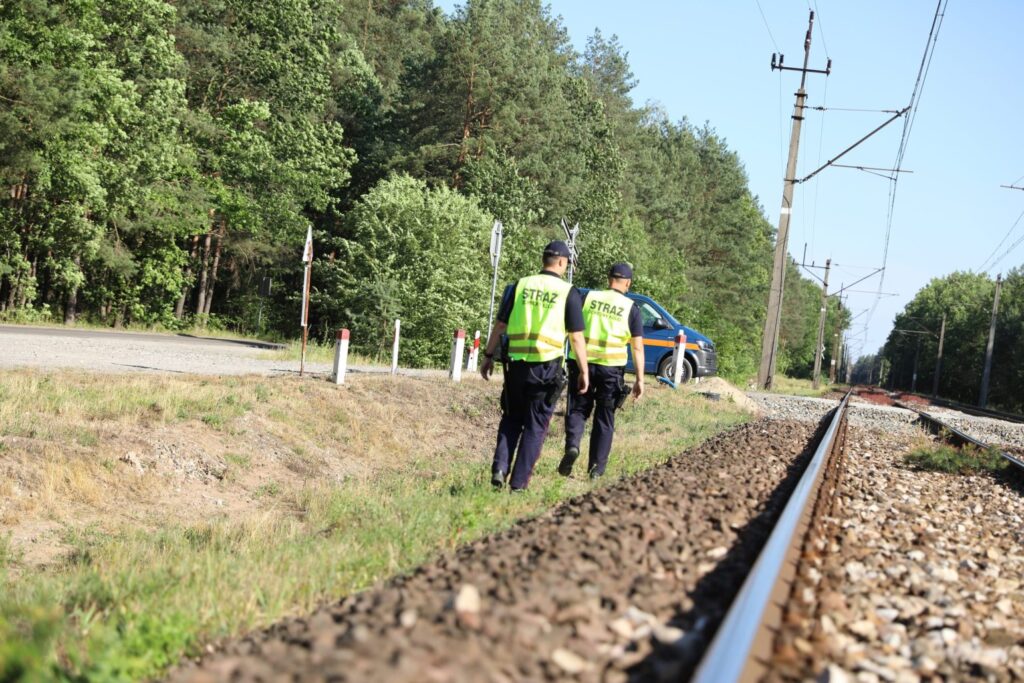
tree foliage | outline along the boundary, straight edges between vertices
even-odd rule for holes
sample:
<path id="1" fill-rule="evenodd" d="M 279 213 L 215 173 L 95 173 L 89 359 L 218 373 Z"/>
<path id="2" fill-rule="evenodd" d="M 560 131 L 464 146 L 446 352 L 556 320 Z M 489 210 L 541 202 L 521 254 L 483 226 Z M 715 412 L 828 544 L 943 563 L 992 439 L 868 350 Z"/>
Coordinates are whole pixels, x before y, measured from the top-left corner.
<path id="1" fill-rule="evenodd" d="M 443 361 L 452 329 L 482 327 L 489 303 L 488 233 L 495 217 L 504 223 L 506 239 L 500 272 L 503 283 L 537 269 L 540 245 L 561 235 L 560 219 L 582 226 L 577 284 L 600 286 L 610 262 L 629 260 L 637 273 L 636 285 L 718 342 L 722 372 L 738 379 L 755 371 L 770 274 L 773 231 L 749 186 L 740 158 L 711 127 L 671 120 L 655 106 L 633 104 L 634 75 L 618 38 L 595 32 L 577 53 L 562 23 L 541 0 L 469 0 L 450 17 L 425 0 L 79 0 L 24 0 L 0 5 L 0 302 L 0 315 L 11 318 L 89 319 L 108 324 L 220 324 L 251 332 L 260 309 L 264 331 L 287 336 L 295 333 L 302 268 L 299 258 L 307 225 L 315 226 L 313 332 L 326 338 L 338 325 L 353 328 L 355 344 L 371 354 L 387 346 L 395 316 L 404 319 L 407 363 Z M 797 375 L 810 373 L 817 327 L 817 287 L 790 267 L 780 365 Z M 829 309 L 829 334 L 845 325 L 846 313 L 833 303 Z M 270 300 L 260 303 L 255 292 L 264 276 L 276 282 Z"/>
<path id="2" fill-rule="evenodd" d="M 894 328 L 880 353 L 888 365 L 884 382 L 891 387 L 930 393 L 933 387 L 943 316 L 945 320 L 942 363 L 940 371 L 939 395 L 966 403 L 976 403 L 979 398 L 996 284 L 994 280 L 985 274 L 969 272 L 956 272 L 934 279 L 916 294 L 914 298 L 895 319 Z M 1003 278 L 994 340 L 989 402 L 1013 411 L 1024 411 L 1024 397 L 1020 396 L 1019 388 L 1024 380 L 1024 278 L 1024 269 L 1014 268 Z M 916 386 L 914 380 L 915 365 L 917 373 Z"/>

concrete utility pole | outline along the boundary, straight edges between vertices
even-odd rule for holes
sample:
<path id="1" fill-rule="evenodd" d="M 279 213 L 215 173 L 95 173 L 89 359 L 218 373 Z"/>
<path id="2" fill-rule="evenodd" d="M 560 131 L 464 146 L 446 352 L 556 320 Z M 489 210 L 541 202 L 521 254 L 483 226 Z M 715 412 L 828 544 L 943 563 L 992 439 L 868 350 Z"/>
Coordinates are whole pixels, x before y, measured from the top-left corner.
<path id="1" fill-rule="evenodd" d="M 939 340 L 933 384 L 932 397 L 936 398 L 938 394 L 941 370 L 946 323 L 947 315 L 943 314 L 940 330 Z"/>
<path id="2" fill-rule="evenodd" d="M 849 354 L 849 348 L 848 344 L 844 346 L 844 359 L 846 364 L 845 366 L 846 384 L 850 385 L 852 377 L 852 368 L 853 364 Z"/>
<path id="3" fill-rule="evenodd" d="M 979 400 L 978 407 L 985 408 L 987 404 L 991 371 L 993 349 L 1001 286 L 1001 273 L 997 278 L 988 340 Z"/>
<path id="4" fill-rule="evenodd" d="M 837 367 L 841 367 L 841 363 L 842 361 L 840 357 L 841 349 L 840 336 L 838 332 L 833 333 L 833 347 L 830 359 L 829 380 L 830 384 L 836 383 Z"/>
<path id="5" fill-rule="evenodd" d="M 830 73 L 830 67 L 825 70 L 813 70 L 808 68 L 814 18 L 815 13 L 811 10 L 804 45 L 804 59 L 802 68 L 783 67 L 784 56 L 780 55 L 777 63 L 774 53 L 771 62 L 772 69 L 799 71 L 801 75 L 800 87 L 796 93 L 788 160 L 773 263 L 772 280 L 767 309 L 766 323 L 763 331 L 762 350 L 758 374 L 758 384 L 761 388 L 770 390 L 774 379 L 781 318 L 781 312 L 788 253 L 788 235 L 794 189 L 800 136 L 806 97 L 805 85 L 807 73 Z"/>
<path id="6" fill-rule="evenodd" d="M 824 350 L 824 340 L 825 326 L 827 315 L 828 287 L 831 259 L 827 259 L 826 262 L 820 306 L 819 321 L 812 385 L 814 389 L 820 388 L 820 379 L 822 359 Z"/>
<path id="7" fill-rule="evenodd" d="M 915 353 L 912 374 L 911 393 L 916 393 L 916 386 L 918 374 L 918 365 L 921 343 L 921 338 L 918 336 Z"/>

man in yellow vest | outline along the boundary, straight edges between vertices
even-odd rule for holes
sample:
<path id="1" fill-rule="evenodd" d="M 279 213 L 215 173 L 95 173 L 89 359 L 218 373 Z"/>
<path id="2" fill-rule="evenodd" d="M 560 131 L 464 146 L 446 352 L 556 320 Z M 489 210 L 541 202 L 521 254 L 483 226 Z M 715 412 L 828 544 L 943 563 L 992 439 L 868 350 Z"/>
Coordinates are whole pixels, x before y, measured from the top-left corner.
<path id="1" fill-rule="evenodd" d="M 583 332 L 582 298 L 577 290 L 563 279 L 571 255 L 564 241 L 553 241 L 543 251 L 543 268 L 539 274 L 527 276 L 506 288 L 494 327 L 487 342 L 480 372 L 485 380 L 489 379 L 494 363 L 494 356 L 502 336 L 508 334 L 508 358 L 505 362 L 505 383 L 503 391 L 503 414 L 499 426 L 497 443 L 492 464 L 492 485 L 501 489 L 511 473 L 509 484 L 513 492 L 526 489 L 542 447 L 558 396 L 563 385 L 563 355 L 566 336 L 578 357 L 577 363 L 583 370 L 576 381 L 581 394 L 588 390 L 587 355 Z"/>
<path id="2" fill-rule="evenodd" d="M 570 384 L 589 370 L 589 391 L 579 396 L 573 396 L 566 414 L 566 449 L 557 471 L 564 476 L 569 476 L 578 457 L 586 419 L 594 412 L 594 421 L 590 439 L 588 473 L 592 479 L 604 475 L 612 444 L 616 409 L 625 395 L 624 371 L 627 360 L 627 344 L 632 347 L 636 380 L 632 392 L 635 401 L 644 394 L 644 357 L 642 316 L 638 306 L 624 294 L 629 291 L 633 276 L 632 268 L 627 263 L 615 263 L 609 271 L 609 289 L 588 291 L 583 303 L 584 331 L 588 364 L 580 363 L 570 353 L 569 368 Z"/>

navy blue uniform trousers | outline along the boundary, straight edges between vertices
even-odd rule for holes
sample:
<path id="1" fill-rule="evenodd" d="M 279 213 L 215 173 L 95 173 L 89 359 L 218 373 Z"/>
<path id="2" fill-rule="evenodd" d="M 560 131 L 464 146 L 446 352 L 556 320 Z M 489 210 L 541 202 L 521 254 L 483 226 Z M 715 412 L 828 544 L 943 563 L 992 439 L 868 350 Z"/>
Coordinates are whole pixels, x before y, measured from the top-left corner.
<path id="1" fill-rule="evenodd" d="M 513 361 L 509 363 L 504 386 L 505 404 L 502 418 L 499 425 L 497 443 L 492 464 L 492 474 L 509 473 L 513 453 L 516 457 L 511 468 L 510 485 L 512 489 L 523 489 L 527 487 L 535 465 L 539 457 L 554 409 L 555 400 L 548 405 L 548 393 L 557 382 L 562 371 L 560 358 L 541 363 L 532 363 L 524 361 Z"/>
<path id="2" fill-rule="evenodd" d="M 566 448 L 574 447 L 579 449 L 583 437 L 585 422 L 593 412 L 594 420 L 590 439 L 588 472 L 595 476 L 603 475 L 609 458 L 615 427 L 615 404 L 619 393 L 624 385 L 624 368 L 598 365 L 591 363 L 588 364 L 590 388 L 586 394 L 572 393 L 569 400 L 570 404 L 566 414 L 565 428 L 566 434 Z M 578 386 L 579 367 L 571 358 L 568 362 L 570 388 Z"/>

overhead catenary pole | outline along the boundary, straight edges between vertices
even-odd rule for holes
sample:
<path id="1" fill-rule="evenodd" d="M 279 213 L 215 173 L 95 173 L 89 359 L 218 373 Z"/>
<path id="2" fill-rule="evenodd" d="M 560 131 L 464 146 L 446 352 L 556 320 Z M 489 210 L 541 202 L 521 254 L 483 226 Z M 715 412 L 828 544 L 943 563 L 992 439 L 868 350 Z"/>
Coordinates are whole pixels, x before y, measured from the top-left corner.
<path id="1" fill-rule="evenodd" d="M 831 263 L 831 259 L 827 259 L 826 263 L 821 296 L 819 316 L 819 322 L 812 383 L 814 389 L 818 389 L 820 385 L 821 366 L 824 349 L 824 343 L 825 325 L 827 316 L 828 284 Z"/>
<path id="2" fill-rule="evenodd" d="M 781 314 L 788 253 L 788 237 L 799 147 L 800 134 L 806 99 L 805 81 L 808 72 L 828 74 L 828 70 L 824 71 L 808 69 L 814 14 L 811 10 L 805 39 L 803 68 L 797 69 L 783 66 L 783 57 L 777 62 L 774 54 L 772 58 L 772 69 L 801 71 L 800 86 L 796 93 L 790 144 L 774 256 L 771 287 L 769 293 L 766 321 L 763 332 L 761 358 L 758 373 L 758 386 L 771 390 L 774 378 L 781 321 Z"/>
<path id="3" fill-rule="evenodd" d="M 912 372 L 911 393 L 916 393 L 916 388 L 918 373 L 918 363 L 920 354 L 921 340 L 920 335 L 917 339 L 913 367 Z"/>
<path id="4" fill-rule="evenodd" d="M 978 406 L 983 408 L 987 407 L 990 379 L 993 349 L 1001 286 L 1001 274 L 997 276 L 987 347 Z"/>
<path id="5" fill-rule="evenodd" d="M 840 354 L 842 349 L 841 342 L 841 338 L 839 332 L 835 332 L 833 335 L 833 346 L 830 359 L 829 378 L 830 384 L 835 384 L 837 375 L 837 371 L 840 366 L 841 362 Z"/>
<path id="6" fill-rule="evenodd" d="M 848 344 L 844 346 L 844 359 L 846 363 L 845 369 L 846 383 L 850 385 L 852 378 L 852 372 L 853 366 L 852 361 L 850 357 Z"/>
<path id="7" fill-rule="evenodd" d="M 941 323 L 936 363 L 933 381 L 932 397 L 936 398 L 938 394 L 941 371 L 942 361 L 947 315 L 944 312 Z"/>

